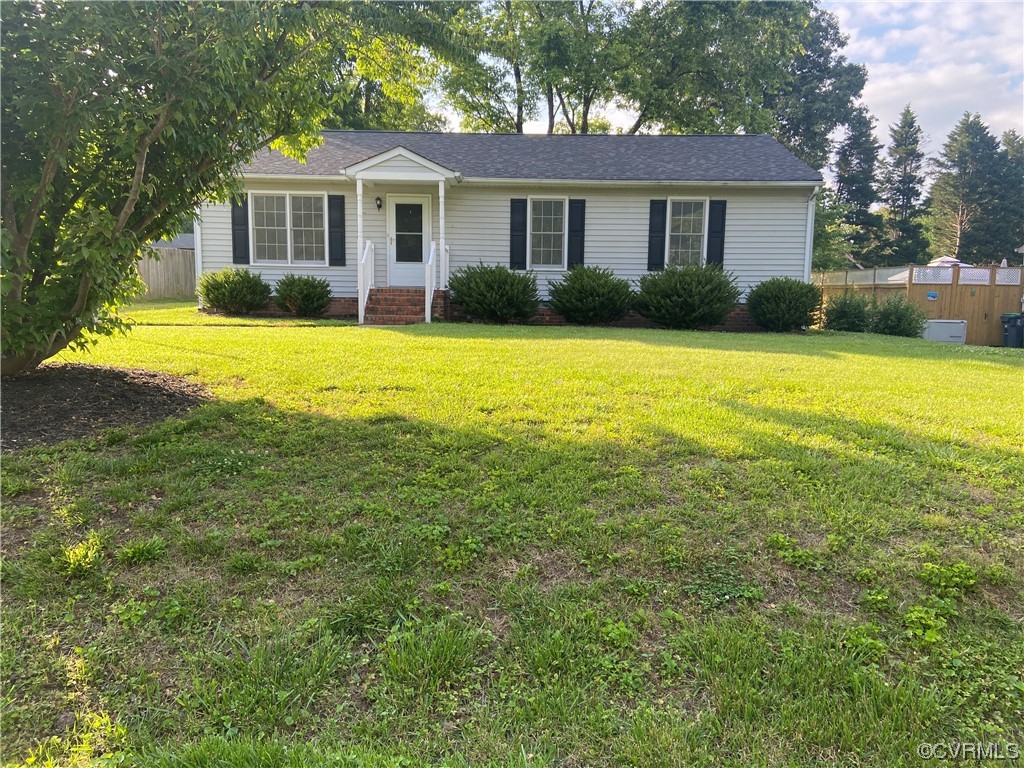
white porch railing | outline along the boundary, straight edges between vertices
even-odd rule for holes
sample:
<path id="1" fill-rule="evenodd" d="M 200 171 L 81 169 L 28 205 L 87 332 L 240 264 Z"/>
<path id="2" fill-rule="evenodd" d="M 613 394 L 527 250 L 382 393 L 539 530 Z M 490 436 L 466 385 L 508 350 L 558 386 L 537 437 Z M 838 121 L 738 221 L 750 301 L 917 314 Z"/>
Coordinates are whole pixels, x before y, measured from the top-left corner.
<path id="1" fill-rule="evenodd" d="M 425 322 L 430 323 L 432 319 L 432 307 L 435 289 L 437 284 L 436 255 L 436 243 L 432 240 L 429 253 L 425 268 Z"/>
<path id="2" fill-rule="evenodd" d="M 450 267 L 450 245 L 445 244 L 443 251 L 441 269 L 441 287 L 444 291 L 448 289 L 448 282 Z"/>
<path id="3" fill-rule="evenodd" d="M 375 251 L 373 241 L 367 240 L 357 268 L 358 292 L 358 322 L 363 325 L 365 317 L 365 309 L 370 290 L 374 285 L 374 263 Z"/>

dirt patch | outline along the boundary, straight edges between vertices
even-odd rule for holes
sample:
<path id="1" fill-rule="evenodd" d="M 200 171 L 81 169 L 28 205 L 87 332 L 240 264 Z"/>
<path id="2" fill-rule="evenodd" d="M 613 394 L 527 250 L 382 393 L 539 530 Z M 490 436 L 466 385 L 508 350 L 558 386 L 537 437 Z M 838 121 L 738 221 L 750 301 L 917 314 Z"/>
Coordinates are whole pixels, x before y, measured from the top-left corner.
<path id="1" fill-rule="evenodd" d="M 202 386 L 178 376 L 140 370 L 78 364 L 46 365 L 29 375 L 3 381 L 0 403 L 0 444 L 4 451 L 14 451 L 38 445 L 51 445 L 67 440 L 83 438 L 113 427 L 129 427 L 154 423 L 186 413 L 209 399 L 210 395 Z"/>

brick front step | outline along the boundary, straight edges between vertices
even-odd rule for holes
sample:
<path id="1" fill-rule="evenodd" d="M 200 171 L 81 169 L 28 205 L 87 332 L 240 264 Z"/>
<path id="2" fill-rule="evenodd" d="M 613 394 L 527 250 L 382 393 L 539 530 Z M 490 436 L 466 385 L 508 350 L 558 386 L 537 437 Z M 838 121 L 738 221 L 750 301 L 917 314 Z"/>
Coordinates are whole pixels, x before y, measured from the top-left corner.
<path id="1" fill-rule="evenodd" d="M 410 316 L 394 315 L 366 315 L 364 319 L 364 324 L 369 325 L 409 325 L 424 322 L 423 316 L 419 315 L 414 317 Z"/>

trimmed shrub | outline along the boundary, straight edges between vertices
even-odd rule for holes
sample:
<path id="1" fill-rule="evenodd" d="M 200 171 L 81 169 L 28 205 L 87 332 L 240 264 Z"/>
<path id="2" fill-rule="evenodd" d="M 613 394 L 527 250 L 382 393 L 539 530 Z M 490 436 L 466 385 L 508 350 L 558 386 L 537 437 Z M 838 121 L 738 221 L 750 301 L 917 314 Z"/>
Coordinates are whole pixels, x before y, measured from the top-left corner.
<path id="1" fill-rule="evenodd" d="M 274 299 L 275 304 L 282 310 L 299 317 L 314 317 L 322 315 L 328 308 L 331 298 L 331 290 L 328 280 L 309 275 L 286 274 L 278 282 Z"/>
<path id="2" fill-rule="evenodd" d="M 493 323 L 507 323 L 513 320 L 525 322 L 535 315 L 539 307 L 539 299 L 535 275 L 529 272 L 514 272 L 501 265 L 488 266 L 481 263 L 475 266 L 463 267 L 455 271 L 449 279 L 450 297 L 452 302 L 462 306 L 469 317 Z"/>
<path id="3" fill-rule="evenodd" d="M 674 266 L 661 271 L 646 274 L 640 278 L 639 289 L 635 303 L 638 312 L 659 325 L 677 329 L 693 329 L 721 324 L 734 307 L 741 293 L 733 276 L 714 266 Z"/>
<path id="4" fill-rule="evenodd" d="M 816 286 L 796 279 L 784 277 L 775 277 L 759 284 L 750 291 L 747 298 L 747 308 L 753 320 L 762 327 L 770 331 L 779 332 L 787 332 L 811 325 L 815 322 L 821 303 L 821 290 Z"/>
<path id="5" fill-rule="evenodd" d="M 822 327 L 827 330 L 854 332 L 865 332 L 870 328 L 872 317 L 872 302 L 866 295 L 848 290 L 836 296 L 829 298 L 823 309 L 823 318 Z"/>
<path id="6" fill-rule="evenodd" d="M 904 295 L 899 294 L 890 297 L 879 304 L 874 304 L 872 308 L 872 315 L 870 330 L 875 333 L 888 335 L 908 337 L 920 337 L 923 333 L 927 317 L 926 312 L 908 300 Z"/>
<path id="7" fill-rule="evenodd" d="M 549 285 L 550 306 L 572 323 L 589 324 L 606 323 L 622 319 L 632 304 L 632 292 L 628 281 L 617 277 L 610 269 L 587 266 L 576 266 L 569 271 L 565 278 Z"/>
<path id="8" fill-rule="evenodd" d="M 231 314 L 244 314 L 264 309 L 270 300 L 272 291 L 270 287 L 258 273 L 253 273 L 246 269 L 235 269 L 229 267 L 217 272 L 203 274 L 199 281 L 199 295 L 206 306 Z"/>

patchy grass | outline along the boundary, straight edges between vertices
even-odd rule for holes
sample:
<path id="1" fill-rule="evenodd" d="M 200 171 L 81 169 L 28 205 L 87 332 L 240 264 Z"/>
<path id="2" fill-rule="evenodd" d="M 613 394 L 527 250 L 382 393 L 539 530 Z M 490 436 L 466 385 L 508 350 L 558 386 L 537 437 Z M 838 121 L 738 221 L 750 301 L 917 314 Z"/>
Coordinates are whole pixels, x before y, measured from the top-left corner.
<path id="1" fill-rule="evenodd" d="M 842 333 L 783 336 L 439 324 L 392 330 L 289 321 L 223 326 L 180 304 L 133 308 L 138 325 L 130 337 L 103 340 L 92 354 L 65 358 L 194 376 L 218 397 L 182 419 L 4 457 L 3 759 L 74 764 L 108 753 L 138 765 L 555 766 L 710 765 L 913 765 L 921 741 L 1024 741 L 1024 616 L 1022 353 Z"/>

